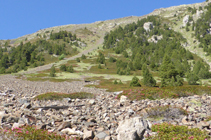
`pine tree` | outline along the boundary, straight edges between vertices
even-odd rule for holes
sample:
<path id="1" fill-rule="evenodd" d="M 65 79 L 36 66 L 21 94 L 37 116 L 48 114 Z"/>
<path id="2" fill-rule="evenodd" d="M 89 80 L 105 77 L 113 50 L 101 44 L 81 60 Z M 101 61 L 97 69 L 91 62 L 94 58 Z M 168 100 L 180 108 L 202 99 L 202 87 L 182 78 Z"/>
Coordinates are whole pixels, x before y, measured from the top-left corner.
<path id="1" fill-rule="evenodd" d="M 103 53 L 99 52 L 99 54 L 97 60 L 98 63 L 103 64 L 105 63 L 105 57 Z"/>
<path id="2" fill-rule="evenodd" d="M 198 79 L 199 81 L 199 77 L 197 75 L 192 72 L 187 75 L 188 84 L 191 85 L 197 85 Z"/>
<path id="3" fill-rule="evenodd" d="M 130 87 L 138 87 L 142 85 L 139 83 L 139 80 L 135 75 L 132 79 L 132 81 L 130 83 Z"/>
<path id="4" fill-rule="evenodd" d="M 149 70 L 146 65 L 145 63 L 142 68 L 143 76 L 143 84 L 147 86 L 153 87 L 156 86 L 156 81 L 152 76 L 152 75 L 149 71 Z"/>
<path id="5" fill-rule="evenodd" d="M 74 71 L 72 64 L 71 66 L 67 67 L 67 71 L 71 73 L 75 72 Z"/>
<path id="6" fill-rule="evenodd" d="M 182 79 L 181 79 L 178 77 L 176 76 L 180 76 L 178 71 L 175 68 L 170 58 L 166 53 L 163 59 L 163 63 L 161 65 L 159 70 L 161 78 L 162 78 L 161 81 L 161 87 L 170 86 L 177 86 L 181 85 L 179 86 L 183 85 Z M 177 81 L 178 80 L 180 81 Z"/>
<path id="7" fill-rule="evenodd" d="M 56 74 L 55 66 L 53 64 L 50 70 L 50 77 L 55 77 L 56 76 L 55 72 Z"/>

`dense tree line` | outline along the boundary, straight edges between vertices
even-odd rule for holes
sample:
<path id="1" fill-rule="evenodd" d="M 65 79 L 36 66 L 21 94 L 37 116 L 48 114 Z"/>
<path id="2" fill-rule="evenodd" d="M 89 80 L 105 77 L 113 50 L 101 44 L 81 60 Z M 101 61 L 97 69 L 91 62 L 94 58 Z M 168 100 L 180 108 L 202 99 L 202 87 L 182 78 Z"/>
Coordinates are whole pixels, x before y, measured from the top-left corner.
<path id="1" fill-rule="evenodd" d="M 191 72 L 191 65 L 188 60 L 194 60 L 192 53 L 181 46 L 182 43 L 186 41 L 181 34 L 170 29 L 170 27 L 166 24 L 165 20 L 160 17 L 156 16 L 148 16 L 147 18 L 140 20 L 136 23 L 128 24 L 124 28 L 120 26 L 116 29 L 107 34 L 104 38 L 104 49 L 112 49 L 118 54 L 123 54 L 123 56 L 128 57 L 127 61 L 117 60 L 116 59 L 117 73 L 121 75 L 128 75 L 131 71 L 142 70 L 143 66 L 146 65 L 148 71 L 148 67 L 152 71 L 158 71 L 162 79 L 162 86 L 166 86 L 170 85 L 175 86 L 179 86 L 183 84 L 182 78 L 186 76 Z M 208 78 L 209 72 L 208 73 L 204 62 L 200 61 L 198 63 L 205 67 L 200 78 Z M 150 28 L 150 31 L 146 31 L 143 26 L 147 22 L 153 22 L 153 28 Z M 149 76 L 147 81 L 151 81 L 152 85 L 155 83 L 150 74 L 144 74 Z M 147 41 L 153 36 L 157 43 Z M 126 50 L 131 50 L 132 54 L 129 56 Z M 159 40 L 156 38 L 162 36 L 162 39 Z"/>
<path id="2" fill-rule="evenodd" d="M 73 35 L 69 32 L 65 31 L 61 31 L 57 33 L 51 33 L 50 36 L 50 40 L 40 39 L 32 43 L 27 41 L 24 45 L 22 41 L 17 47 L 10 47 L 7 42 L 7 45 L 5 42 L 4 48 L 0 47 L 0 73 L 9 73 L 16 72 L 22 70 L 26 70 L 28 66 L 35 67 L 42 65 L 45 63 L 44 55 L 46 52 L 51 55 L 53 54 L 58 55 L 65 55 L 69 53 L 66 49 L 67 49 L 67 42 L 66 44 L 63 40 L 63 43 L 59 43 L 58 41 L 54 41 L 54 40 L 70 38 L 72 42 L 78 40 L 76 36 L 77 35 Z M 71 50 L 75 51 L 77 50 L 73 49 Z M 71 44 L 71 42 L 69 46 L 73 45 Z"/>
<path id="3" fill-rule="evenodd" d="M 199 47 L 202 48 L 203 48 L 204 51 L 207 52 L 208 55 L 211 55 L 211 37 L 209 29 L 210 31 L 211 16 L 210 18 L 211 12 L 211 4 L 208 5 L 204 8 L 207 9 L 206 13 L 203 13 L 201 17 L 202 18 L 199 18 L 193 26 L 194 29 L 195 27 L 195 35 L 197 39 L 198 39 L 200 43 Z"/>
<path id="4" fill-rule="evenodd" d="M 64 31 L 60 31 L 57 33 L 52 33 L 51 31 L 50 38 L 50 39 L 55 40 L 59 39 L 63 39 L 65 42 L 66 38 L 68 38 L 72 41 L 73 41 L 77 40 L 77 38 L 75 34 L 73 36 L 71 32 Z"/>

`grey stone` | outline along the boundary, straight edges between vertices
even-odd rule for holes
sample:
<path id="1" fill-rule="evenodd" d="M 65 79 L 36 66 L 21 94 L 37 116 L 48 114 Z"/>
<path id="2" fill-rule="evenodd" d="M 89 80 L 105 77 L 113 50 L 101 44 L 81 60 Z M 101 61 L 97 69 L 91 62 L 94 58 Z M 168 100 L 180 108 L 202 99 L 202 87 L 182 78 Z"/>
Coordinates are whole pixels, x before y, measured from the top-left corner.
<path id="1" fill-rule="evenodd" d="M 67 128 L 71 128 L 71 123 L 69 122 L 63 122 L 58 128 L 57 130 L 60 131 L 63 129 Z"/>
<path id="2" fill-rule="evenodd" d="M 94 99 L 90 99 L 92 100 L 89 100 L 89 104 L 94 105 L 95 104 L 95 100 Z"/>
<path id="3" fill-rule="evenodd" d="M 103 139 L 108 136 L 105 132 L 101 132 L 97 134 L 96 137 L 100 139 Z"/>
<path id="4" fill-rule="evenodd" d="M 93 131 L 88 131 L 86 128 L 84 131 L 83 139 L 86 140 L 93 139 L 94 138 L 94 134 Z"/>
<path id="5" fill-rule="evenodd" d="M 142 119 L 143 118 L 137 117 L 130 119 L 126 119 L 120 122 L 118 127 L 116 131 L 118 133 L 117 138 L 119 140 L 136 140 L 143 139 L 143 136 L 148 127 L 149 127 L 147 121 Z"/>
<path id="6" fill-rule="evenodd" d="M 25 103 L 20 107 L 23 108 L 30 109 L 32 107 L 30 103 Z"/>
<path id="7" fill-rule="evenodd" d="M 105 140 L 112 140 L 112 137 L 111 136 L 107 136 L 106 135 Z"/>
<path id="8" fill-rule="evenodd" d="M 23 105 L 25 103 L 30 103 L 30 100 L 25 98 L 20 98 L 22 99 L 18 99 L 19 104 Z"/>

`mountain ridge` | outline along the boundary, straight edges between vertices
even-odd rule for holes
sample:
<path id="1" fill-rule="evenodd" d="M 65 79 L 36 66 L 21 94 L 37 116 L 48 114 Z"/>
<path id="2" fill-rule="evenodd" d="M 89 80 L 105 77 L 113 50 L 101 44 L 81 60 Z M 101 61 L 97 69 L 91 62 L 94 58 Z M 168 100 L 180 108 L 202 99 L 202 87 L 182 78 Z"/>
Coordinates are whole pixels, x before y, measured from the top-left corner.
<path id="1" fill-rule="evenodd" d="M 24 35 L 14 39 L 7 39 L 9 40 L 13 43 L 10 44 L 15 44 L 12 42 L 17 42 L 24 41 L 26 38 L 30 40 L 31 38 L 35 38 L 32 36 L 35 36 L 37 34 L 43 34 L 43 31 L 47 31 L 54 30 L 59 31 L 61 28 L 61 30 L 73 31 L 75 31 L 71 29 L 69 30 L 69 28 L 74 28 L 74 27 L 78 29 L 79 28 L 87 27 L 104 22 L 109 23 L 109 22 L 114 23 L 115 23 L 118 25 L 123 25 L 138 21 L 139 20 L 148 16 L 153 15 L 160 15 L 165 14 L 166 11 L 173 11 L 178 10 L 182 8 L 192 7 L 196 7 L 197 8 L 201 6 L 203 7 L 207 5 L 210 1 L 208 2 L 197 3 L 191 4 L 182 4 L 184 5 L 173 6 L 165 8 L 161 8 L 153 10 L 151 13 L 145 15 L 139 16 L 132 16 L 124 17 L 113 19 L 106 20 L 102 21 L 97 21 L 90 23 L 75 24 L 71 24 L 56 26 L 50 27 L 43 29 L 41 29 L 33 33 Z M 5 42 L 7 40 L 0 40 L 1 41 Z M 121 23 L 123 22 L 119 22 L 123 20 L 125 22 Z M 115 28 L 111 28 L 111 30 L 113 29 Z M 106 31 L 108 31 L 107 29 Z M 59 27 L 59 30 L 58 29 Z"/>

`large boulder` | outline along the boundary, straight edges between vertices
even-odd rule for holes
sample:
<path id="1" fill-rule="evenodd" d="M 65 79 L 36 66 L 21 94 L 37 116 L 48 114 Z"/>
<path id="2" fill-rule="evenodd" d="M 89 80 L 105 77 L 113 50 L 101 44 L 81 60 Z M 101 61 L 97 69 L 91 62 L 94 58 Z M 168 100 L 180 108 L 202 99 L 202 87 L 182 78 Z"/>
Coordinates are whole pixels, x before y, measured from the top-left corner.
<path id="1" fill-rule="evenodd" d="M 153 23 L 151 22 L 148 22 L 144 23 L 143 28 L 147 31 L 151 31 L 149 30 L 153 28 Z"/>
<path id="2" fill-rule="evenodd" d="M 117 138 L 119 140 L 140 140 L 144 139 L 144 134 L 148 129 L 149 131 L 150 127 L 147 120 L 143 120 L 143 118 L 139 117 L 134 117 L 136 118 L 126 119 L 120 122 L 118 127 L 116 131 L 118 133 Z"/>

